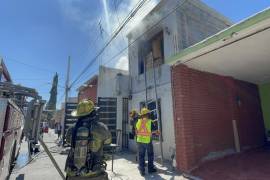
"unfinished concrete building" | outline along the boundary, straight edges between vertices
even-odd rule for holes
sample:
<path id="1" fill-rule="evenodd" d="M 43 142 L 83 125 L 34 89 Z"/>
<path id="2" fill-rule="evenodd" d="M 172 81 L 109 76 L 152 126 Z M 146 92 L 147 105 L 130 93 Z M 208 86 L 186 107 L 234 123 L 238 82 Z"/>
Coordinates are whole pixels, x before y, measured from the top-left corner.
<path id="1" fill-rule="evenodd" d="M 129 109 L 135 109 L 140 110 L 143 106 L 147 106 L 156 115 L 158 109 L 161 116 L 160 128 L 162 129 L 162 139 L 163 155 L 165 159 L 170 159 L 175 149 L 175 139 L 172 96 L 171 75 L 170 66 L 164 63 L 168 58 L 180 52 L 184 49 L 221 30 L 231 25 L 229 21 L 221 15 L 198 0 L 181 1 L 177 0 L 162 0 L 143 20 L 142 22 L 127 35 L 129 43 L 129 60 L 130 82 L 130 94 Z M 159 139 L 155 137 L 154 145 L 154 149 L 157 156 L 161 156 Z M 137 149 L 133 138 L 131 137 L 129 144 L 130 149 Z M 156 81 L 158 107 L 156 109 L 155 86 Z M 155 70 L 155 82 L 154 78 L 153 68 Z"/>

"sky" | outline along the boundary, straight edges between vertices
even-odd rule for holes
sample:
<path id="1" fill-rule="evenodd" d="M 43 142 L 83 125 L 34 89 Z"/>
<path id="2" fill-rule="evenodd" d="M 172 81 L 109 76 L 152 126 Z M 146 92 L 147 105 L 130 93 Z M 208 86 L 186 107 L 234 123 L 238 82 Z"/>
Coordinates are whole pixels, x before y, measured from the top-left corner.
<path id="1" fill-rule="evenodd" d="M 58 106 L 64 99 L 64 88 L 68 57 L 71 56 L 71 83 L 80 73 L 94 58 L 107 41 L 111 35 L 131 10 L 141 0 L 45 0 L 0 0 L 0 57 L 3 57 L 14 83 L 37 89 L 39 93 L 44 99 L 48 100 L 53 77 L 56 72 L 59 74 L 58 99 Z M 125 34 L 134 26 L 157 4 L 158 0 L 151 0 L 144 6 L 110 46 L 106 50 L 102 55 L 98 57 L 86 72 L 74 85 L 71 90 L 70 96 L 76 96 L 76 89 L 98 71 L 98 66 L 101 64 L 112 67 L 127 69 L 127 52 L 125 51 L 117 56 L 113 59 L 109 58 L 116 54 L 127 45 Z M 202 1 L 222 14 L 235 23 L 252 15 L 270 6 L 270 0 L 203 0 Z"/>

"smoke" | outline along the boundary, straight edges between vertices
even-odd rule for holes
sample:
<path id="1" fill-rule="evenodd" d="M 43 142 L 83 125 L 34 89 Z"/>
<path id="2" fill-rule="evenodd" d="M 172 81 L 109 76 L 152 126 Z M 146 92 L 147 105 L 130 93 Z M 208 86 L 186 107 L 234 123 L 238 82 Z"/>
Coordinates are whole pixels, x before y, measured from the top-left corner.
<path id="1" fill-rule="evenodd" d="M 116 63 L 115 66 L 116 69 L 127 70 L 128 70 L 128 57 L 126 56 L 121 56 Z"/>
<path id="2" fill-rule="evenodd" d="M 122 33 L 126 36 L 128 32 L 129 32 L 134 28 L 142 24 L 140 24 L 143 18 L 157 5 L 158 1 L 159 0 L 150 0 L 145 3 L 136 14 L 129 22 L 122 31 Z M 133 1 L 123 2 L 123 3 L 119 5 L 118 10 L 118 19 L 117 18 L 115 15 L 111 19 L 112 26 L 114 30 L 119 26 L 119 24 L 118 20 L 119 19 L 120 22 L 122 22 L 127 16 L 130 11 L 138 4 L 139 0 L 131 0 Z"/>
<path id="3" fill-rule="evenodd" d="M 119 23 L 123 21 L 127 17 L 128 13 L 142 0 L 135 0 L 123 1 L 115 7 L 112 1 L 106 0 L 102 0 L 102 6 L 103 11 L 97 16 L 93 16 L 90 9 L 85 8 L 85 6 L 91 7 L 91 3 L 89 1 L 79 0 L 58 0 L 63 14 L 65 17 L 75 23 L 76 25 L 83 33 L 90 34 L 89 31 L 93 32 L 92 27 L 96 27 L 95 31 L 96 33 L 96 37 L 99 36 L 98 40 L 94 43 L 98 43 L 96 48 L 101 47 L 109 40 L 111 33 L 115 31 L 119 27 Z M 128 52 L 126 51 L 120 54 L 114 59 L 110 59 L 117 54 L 128 45 L 128 41 L 126 36 L 132 29 L 136 27 L 143 28 L 142 20 L 157 4 L 160 0 L 148 0 L 143 6 L 137 13 L 122 30 L 121 32 L 105 51 L 102 56 L 103 65 L 127 70 L 128 64 Z M 98 26 L 101 20 L 101 28 L 103 28 L 105 32 L 102 37 Z M 90 36 L 88 40 L 93 40 Z M 114 2 L 118 2 L 117 0 Z M 97 51 L 100 49 L 96 49 Z M 105 22 L 102 21 L 105 20 Z"/>
<path id="4" fill-rule="evenodd" d="M 104 13 L 106 22 L 106 27 L 108 28 L 106 28 L 109 33 L 110 33 L 111 28 L 110 28 L 109 13 L 107 2 L 106 0 L 102 0 L 103 5 L 104 9 Z"/>
<path id="5" fill-rule="evenodd" d="M 152 0 L 147 2 L 144 5 L 122 30 L 120 35 L 115 39 L 112 45 L 109 49 L 109 54 L 114 55 L 118 53 L 120 48 L 121 49 L 125 48 L 128 44 L 128 42 L 126 36 L 134 27 L 144 28 L 144 25 L 141 23 L 145 16 L 157 5 L 158 1 L 159 0 Z M 119 26 L 119 22 L 122 22 L 127 16 L 130 11 L 137 5 L 139 1 L 137 0 L 133 0 L 131 1 L 123 2 L 123 3 L 119 5 L 117 13 L 115 11 L 113 14 L 111 10 L 111 12 L 110 25 L 114 32 Z M 115 60 L 114 67 L 119 69 L 128 70 L 128 52 L 126 51 L 123 53 Z"/>

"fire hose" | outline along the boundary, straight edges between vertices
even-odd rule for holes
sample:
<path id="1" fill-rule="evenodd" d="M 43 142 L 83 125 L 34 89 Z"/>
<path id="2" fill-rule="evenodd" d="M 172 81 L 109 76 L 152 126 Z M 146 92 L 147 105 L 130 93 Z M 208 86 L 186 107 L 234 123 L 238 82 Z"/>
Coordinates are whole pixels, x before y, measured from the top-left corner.
<path id="1" fill-rule="evenodd" d="M 66 179 L 64 174 L 61 170 L 59 166 L 52 155 L 48 148 L 40 136 L 39 138 L 40 144 L 41 144 L 44 150 L 47 154 L 52 162 L 54 166 L 58 172 L 59 174 L 62 178 L 64 180 Z"/>

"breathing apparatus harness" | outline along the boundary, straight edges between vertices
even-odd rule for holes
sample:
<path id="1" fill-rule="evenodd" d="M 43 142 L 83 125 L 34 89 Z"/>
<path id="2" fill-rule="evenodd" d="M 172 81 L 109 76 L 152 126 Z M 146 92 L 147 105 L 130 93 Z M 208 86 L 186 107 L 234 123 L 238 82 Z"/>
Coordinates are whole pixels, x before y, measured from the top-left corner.
<path id="1" fill-rule="evenodd" d="M 68 160 L 67 165 L 75 174 L 75 176 L 83 176 L 89 173 L 102 170 L 105 170 L 107 165 L 102 159 L 102 157 L 99 157 L 97 153 L 92 152 L 89 146 L 89 145 L 93 140 L 93 138 L 91 134 L 94 123 L 97 123 L 97 119 L 98 120 L 96 111 L 93 111 L 92 113 L 86 116 L 79 119 L 76 124 L 72 132 L 71 147 L 71 149 L 69 155 L 69 162 Z M 80 136 L 80 134 L 84 134 L 86 136 Z M 75 161 L 78 156 L 79 160 Z M 86 157 L 85 158 L 82 156 L 86 155 Z M 86 128 L 87 130 L 89 132 L 86 132 Z M 85 132 L 80 132 L 81 130 Z M 80 164 L 81 165 L 76 165 L 76 164 Z M 80 161 L 81 158 L 81 163 Z"/>

